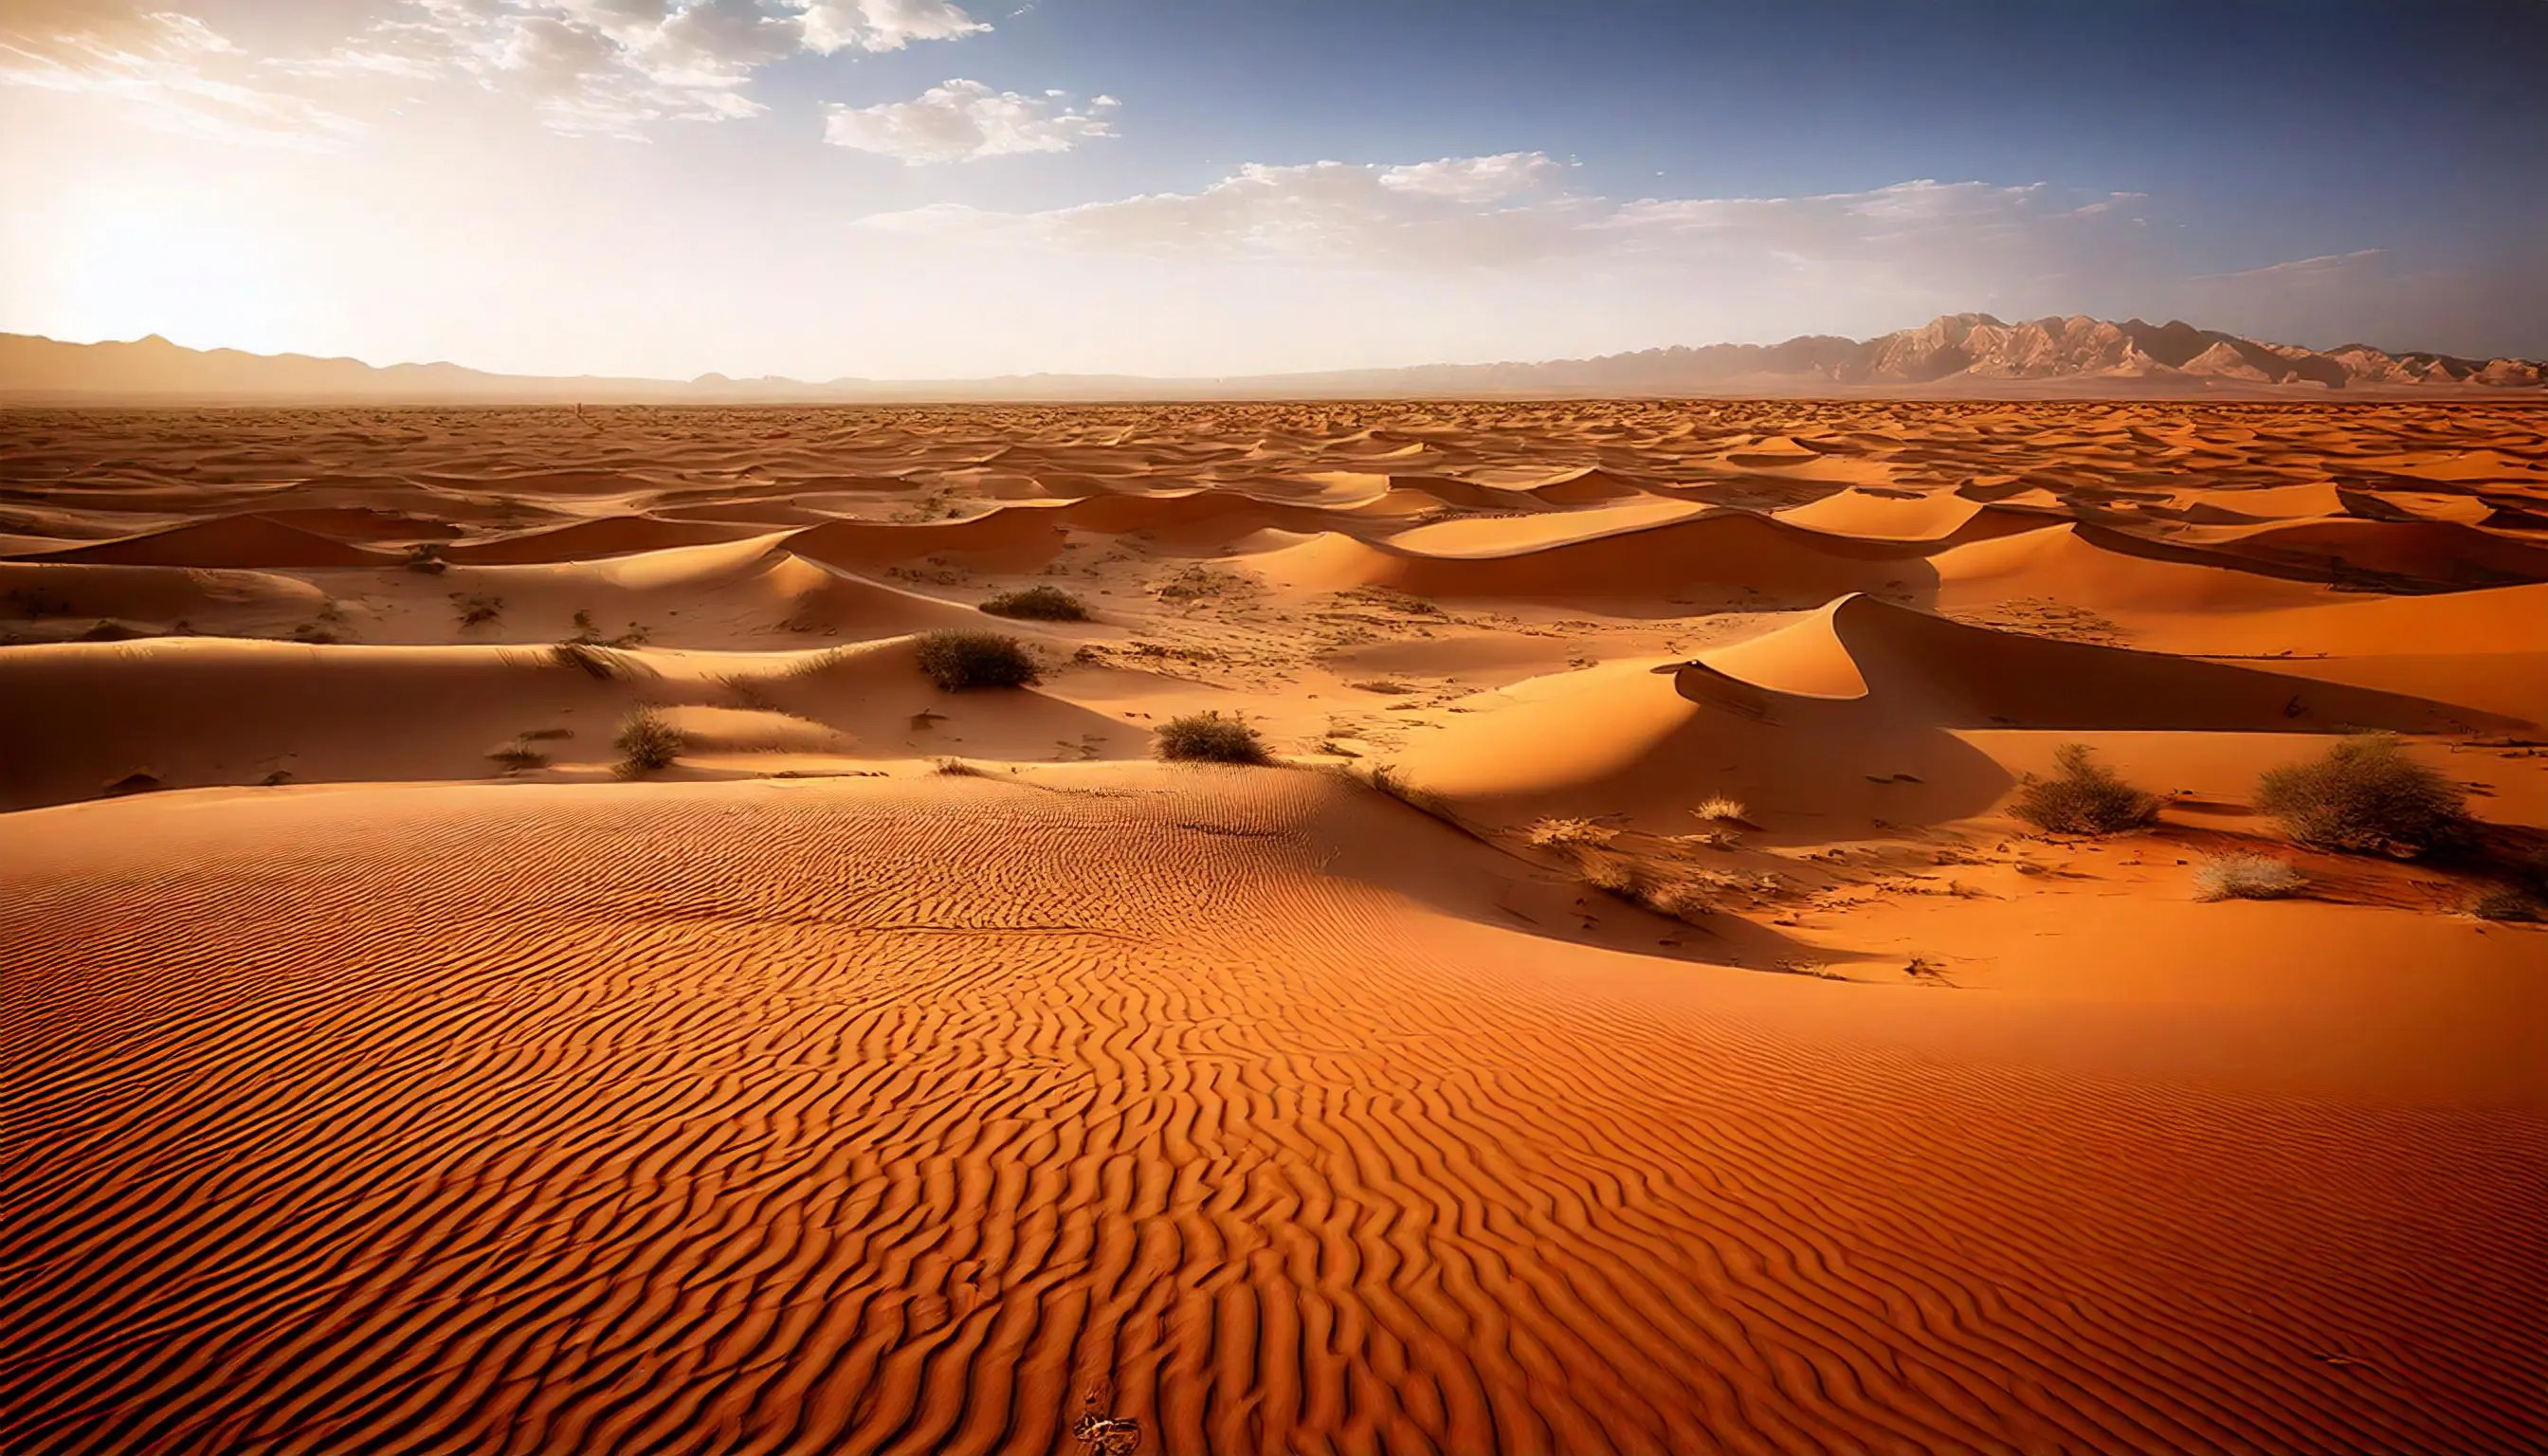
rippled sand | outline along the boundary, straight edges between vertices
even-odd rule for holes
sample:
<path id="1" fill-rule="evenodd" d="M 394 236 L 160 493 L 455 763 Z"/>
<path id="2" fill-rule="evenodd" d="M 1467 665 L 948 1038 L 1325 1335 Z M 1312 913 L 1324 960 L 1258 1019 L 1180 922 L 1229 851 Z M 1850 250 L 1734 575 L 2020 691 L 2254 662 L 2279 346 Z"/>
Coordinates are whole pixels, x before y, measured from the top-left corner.
<path id="1" fill-rule="evenodd" d="M 2513 1451 L 2548 1446 L 2546 932 L 2457 912 L 2548 834 L 2548 446 L 2522 407 L 1782 403 L 884 410 L 0 412 L 0 1447 L 14 1450 L 1095 1450 L 1093 1416 L 1138 1423 L 1144 1451 Z M 2257 773 L 2372 727 L 2472 788 L 2491 859 L 2407 863 L 2303 852 L 2248 809 Z M 2098 842 L 2043 838 L 2007 817 L 2008 792 L 2072 741 L 2170 800 L 2156 828 Z M 913 668 L 913 634 L 951 625 L 1014 632 L 1045 660 L 1034 689 L 943 693 Z M 1246 713 L 1283 762 L 1249 770 L 1150 763 L 1150 729 L 1195 708 Z M 1702 895 L 1675 919 L 1586 883 L 1588 860 L 1530 840 L 1546 818 L 1592 820 L 1601 850 Z M 2199 904 L 2193 861 L 2269 852 L 2312 875 L 2305 899 Z M 640 782 L 613 774 L 613 725 L 645 703 L 689 736 L 681 764 Z M 1002 622 L 974 603 L 1037 583 L 1081 594 L 1089 623 Z"/>

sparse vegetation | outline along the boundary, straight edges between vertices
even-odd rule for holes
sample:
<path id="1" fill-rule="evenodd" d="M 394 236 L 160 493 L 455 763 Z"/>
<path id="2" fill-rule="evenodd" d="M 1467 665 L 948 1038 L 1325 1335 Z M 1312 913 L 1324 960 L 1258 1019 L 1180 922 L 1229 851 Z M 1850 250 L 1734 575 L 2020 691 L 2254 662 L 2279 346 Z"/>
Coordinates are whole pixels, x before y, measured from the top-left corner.
<path id="1" fill-rule="evenodd" d="M 1666 917 L 1693 924 L 1719 907 L 1709 893 L 1710 885 L 1700 876 L 1671 872 L 1580 841 L 1571 847 L 1577 858 L 1579 882 Z"/>
<path id="2" fill-rule="evenodd" d="M 459 614 L 460 625 L 465 628 L 495 621 L 500 616 L 503 604 L 501 596 L 477 593 L 454 593 L 452 599 Z"/>
<path id="3" fill-rule="evenodd" d="M 2231 855 L 2211 860 L 2198 866 L 2195 875 L 2198 897 L 2205 901 L 2287 898 L 2300 892 L 2308 883 L 2307 875 L 2287 862 L 2259 855 Z"/>
<path id="4" fill-rule="evenodd" d="M 441 559 L 442 545 L 435 543 L 418 543 L 410 548 L 409 554 L 402 564 L 407 570 L 427 575 L 438 575 L 447 570 L 447 563 Z"/>
<path id="5" fill-rule="evenodd" d="M 612 649 L 579 641 L 557 643 L 547 650 L 547 659 L 552 665 L 576 669 L 598 681 L 617 681 L 633 676 L 629 661 Z"/>
<path id="6" fill-rule="evenodd" d="M 1703 821 L 1714 823 L 1744 823 L 1748 818 L 1746 805 L 1741 801 L 1721 796 L 1715 796 L 1707 799 L 1691 809 L 1692 815 Z"/>
<path id="7" fill-rule="evenodd" d="M 944 690 L 953 691 L 986 687 L 1020 687 L 1034 684 L 1042 677 L 1033 659 L 1016 638 L 1000 634 L 959 630 L 939 630 L 922 635 L 917 644 L 918 668 Z"/>
<path id="8" fill-rule="evenodd" d="M 748 710 L 767 712 L 777 711 L 777 704 L 768 693 L 763 682 L 738 674 L 711 675 L 710 681 L 727 691 L 739 706 Z"/>
<path id="9" fill-rule="evenodd" d="M 2048 833 L 2094 836 L 2113 834 L 2149 824 L 2158 814 L 2159 802 L 2154 796 L 2130 785 L 2112 771 L 2095 762 L 2087 745 L 2074 743 L 2058 746 L 2054 756 L 2059 773 L 2049 779 L 2027 774 L 2010 809 L 2016 817 Z"/>
<path id="10" fill-rule="evenodd" d="M 575 644 L 606 646 L 623 649 L 642 645 L 649 639 L 650 631 L 644 625 L 632 621 L 620 634 L 607 638 L 601 636 L 589 610 L 580 609 L 573 614 L 572 623 L 577 629 L 575 635 L 567 640 Z"/>
<path id="11" fill-rule="evenodd" d="M 941 776 L 987 777 L 987 774 L 982 770 L 960 759 L 948 757 L 935 760 L 931 773 Z"/>
<path id="12" fill-rule="evenodd" d="M 1428 814 L 1456 824 L 1457 820 L 1440 794 L 1413 784 L 1392 764 L 1376 764 L 1370 774 L 1369 782 L 1376 790 Z"/>
<path id="13" fill-rule="evenodd" d="M 2260 778 L 2255 807 L 2277 819 L 2291 839 L 2314 848 L 2355 854 L 2387 853 L 2411 857 L 2459 842 L 2470 829 L 2463 793 L 2442 774 L 2408 758 L 2398 740 L 2388 736 L 2368 735 L 2343 740 L 2320 760 L 2270 770 Z"/>
<path id="14" fill-rule="evenodd" d="M 1714 830 L 1671 837 L 1675 843 L 1697 848 L 1725 851 L 1731 851 L 1741 848 L 1742 836 L 1731 830 Z"/>
<path id="15" fill-rule="evenodd" d="M 490 751 L 487 757 L 508 771 L 519 771 L 546 767 L 550 761 L 548 756 L 535 747 L 524 737 L 518 737 Z"/>
<path id="16" fill-rule="evenodd" d="M 1617 831 L 1585 818 L 1543 817 L 1534 822 L 1526 832 L 1527 842 L 1536 847 L 1569 849 L 1605 845 L 1616 838 Z"/>
<path id="17" fill-rule="evenodd" d="M 1348 685 L 1358 690 L 1387 695 L 1402 695 L 1414 693 L 1420 690 L 1415 685 L 1395 680 L 1377 679 L 1354 682 Z"/>
<path id="18" fill-rule="evenodd" d="M 1271 760 L 1258 731 L 1239 717 L 1225 717 L 1216 710 L 1175 717 L 1159 725 L 1153 747 L 1159 759 L 1172 762 L 1206 762 L 1242 765 L 1263 765 Z"/>
<path id="19" fill-rule="evenodd" d="M 632 776 L 672 767 L 686 746 L 685 736 L 651 706 L 634 709 L 623 721 L 614 739 L 614 747 L 622 754 L 617 769 L 622 776 Z"/>
<path id="20" fill-rule="evenodd" d="M 983 601 L 979 609 L 988 614 L 1013 618 L 1057 621 L 1083 621 L 1089 617 L 1084 604 L 1072 593 L 1051 586 L 1038 586 L 1022 590 L 999 593 Z"/>

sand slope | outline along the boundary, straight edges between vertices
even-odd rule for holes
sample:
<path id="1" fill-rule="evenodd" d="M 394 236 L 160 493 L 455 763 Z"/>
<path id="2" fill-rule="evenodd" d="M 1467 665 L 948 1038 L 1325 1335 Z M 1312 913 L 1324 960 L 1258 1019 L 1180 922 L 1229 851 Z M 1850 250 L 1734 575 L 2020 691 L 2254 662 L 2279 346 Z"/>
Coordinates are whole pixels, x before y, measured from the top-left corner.
<path id="1" fill-rule="evenodd" d="M 0 1048 L 29 1075 L 0 1125 L 12 1241 L 0 1432 L 13 1449 L 648 1449 L 1061 1451 L 1091 1397 L 1168 1450 L 2518 1450 L 2548 1440 L 2537 1389 L 2548 1127 L 2534 1108 L 2381 1108 L 2085 1074 L 2039 1055 L 1971 1064 L 1767 1028 L 1798 1021 L 1691 983 L 1596 947 L 1476 924 L 1480 849 L 1385 800 L 1308 775 L 1150 775 L 1029 786 L 786 784 L 268 794 L 51 811 L 0 825 L 0 858 L 21 889 L 0 921 Z"/>

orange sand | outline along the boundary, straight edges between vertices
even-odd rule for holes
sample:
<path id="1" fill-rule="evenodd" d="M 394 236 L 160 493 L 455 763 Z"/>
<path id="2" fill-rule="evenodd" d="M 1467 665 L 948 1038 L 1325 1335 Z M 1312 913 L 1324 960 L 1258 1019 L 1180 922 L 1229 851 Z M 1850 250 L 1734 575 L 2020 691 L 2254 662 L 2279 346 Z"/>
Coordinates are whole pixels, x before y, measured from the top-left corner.
<path id="1" fill-rule="evenodd" d="M 2509 843 L 2548 843 L 2548 579 L 2538 411 L 2519 407 L 1861 404 L 1208 406 L 1079 409 L 0 412 L 0 1450 L 1077 1451 L 1083 1413 L 1138 1420 L 1145 1451 L 2514 1451 L 2548 1449 L 2548 932 L 2462 916 L 2476 870 L 2302 852 L 2246 807 L 2258 773 L 2360 727 L 2400 732 Z M 2170 802 L 2155 828 L 2086 843 L 2027 832 L 2005 797 L 2073 740 Z M 1522 833 L 1540 815 L 1584 816 L 1707 877 L 1712 907 L 1684 924 L 1600 892 Z M 1046 665 L 1034 689 L 942 693 L 914 669 L 912 634 L 956 625 L 1017 634 Z M 1285 762 L 1241 770 L 1149 763 L 1151 727 L 1198 707 L 1247 713 Z M 2189 862 L 2230 850 L 2292 859 L 2313 876 L 2303 899 L 2198 904 Z M 691 739 L 652 782 L 614 775 L 613 725 L 642 703 Z M 1090 623 L 1005 623 L 974 610 L 992 592 L 1044 582 L 1081 594 Z M 1694 803 L 1740 798 L 1740 832 L 1695 845 Z M 490 751 L 534 733 L 547 765 L 506 770 Z M 578 631 L 618 643 L 581 666 L 551 648 Z"/>

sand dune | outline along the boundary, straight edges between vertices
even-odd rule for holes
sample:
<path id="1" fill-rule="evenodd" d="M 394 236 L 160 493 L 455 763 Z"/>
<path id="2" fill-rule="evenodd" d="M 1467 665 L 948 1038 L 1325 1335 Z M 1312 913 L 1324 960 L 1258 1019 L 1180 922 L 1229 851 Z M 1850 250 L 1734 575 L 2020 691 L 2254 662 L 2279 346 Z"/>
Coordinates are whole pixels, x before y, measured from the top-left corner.
<path id="1" fill-rule="evenodd" d="M 8 1216 L 34 1265 L 6 1338 L 11 1440 L 376 1446 L 421 1428 L 469 1442 L 632 1447 L 707 1431 L 791 1450 L 1061 1450 L 1089 1392 L 1171 1449 L 1280 1449 L 1385 1440 L 1435 1449 L 2202 1448 L 2520 1447 L 2548 1432 L 2527 1388 L 2540 1264 L 2501 1258 L 2540 1230 L 2541 1124 L 2507 1111 L 2394 1112 L 2198 1088 L 2116 1085 L 2041 1053 L 1984 1070 L 1810 1030 L 1812 1002 L 1741 1013 L 1610 950 L 1480 924 L 1497 858 L 1388 801 L 1294 777 L 1143 777 L 1008 784 L 467 789 L 208 801 L 137 837 L 141 803 L 49 815 L 47 867 L 11 906 L 8 952 L 46 925 L 46 969 L 13 991 L 0 1031 L 35 1076 L 11 1121 Z M 66 1016 L 102 972 L 149 998 Z M 107 885 L 154 882 L 150 939 Z M 1091 876 L 1073 849 L 1098 842 L 1143 873 Z M 1457 962 L 1391 947 L 1456 946 Z M 2013 1051 L 2026 1026 L 1979 1034 Z M 0 842 L 23 873 L 26 832 Z"/>
<path id="2" fill-rule="evenodd" d="M 1921 401 L 14 412 L 0 448 L 0 1054 L 14 1077 L 0 1104 L 0 1450 L 1083 1452 L 1082 1415 L 1138 1421 L 1146 1451 L 2507 1452 L 2548 1449 L 2543 931 L 2475 914 L 2548 842 L 2548 468 L 2532 411 L 2501 406 Z M 2411 861 L 2307 847 L 2256 808 L 2258 776 L 2367 728 L 2465 792 L 2480 824 L 2460 848 Z M 2155 823 L 2103 839 L 2044 834 L 2012 813 L 2012 792 L 2074 743 L 2163 801 Z M 948 692 L 920 670 L 920 635 L 952 627 L 1015 636 L 1039 682 Z M 1249 769 L 1152 763 L 1160 726 L 1201 710 L 1244 719 L 1276 759 Z M 2222 854 L 2283 861 L 2305 879 L 2294 898 L 2205 903 L 2194 876 Z M 682 735 L 669 767 L 622 766 L 615 736 L 641 706 Z M 1022 622 L 980 608 L 1025 587 L 1069 592 L 1081 616 Z"/>
<path id="3" fill-rule="evenodd" d="M 389 563 L 380 553 L 262 516 L 242 515 L 42 554 L 46 562 L 195 568 L 302 569 L 381 566 Z"/>
<path id="4" fill-rule="evenodd" d="M 1859 595 L 1843 598 L 1797 623 L 1702 656 L 1684 674 L 1716 674 L 1777 693 L 1859 699 L 1948 727 L 2160 729 L 2202 731 L 2329 731 L 2369 729 L 2412 733 L 2503 731 L 2521 724 L 2437 703 L 2360 691 L 2267 672 L 1968 626 Z"/>
<path id="5" fill-rule="evenodd" d="M 450 546 L 442 554 L 447 561 L 476 564 L 531 564 L 582 561 L 746 538 L 767 532 L 767 526 L 756 523 L 705 523 L 623 516 L 582 522 Z"/>
<path id="6" fill-rule="evenodd" d="M 1665 523 L 1615 527 L 1588 537 L 1539 546 L 1520 536 L 1522 544 L 1494 551 L 1437 554 L 1383 544 L 1321 539 L 1258 564 L 1268 578 L 1323 587 L 1382 586 L 1430 597 L 1496 596 L 1557 601 L 1603 597 L 1684 602 L 1756 599 L 1769 605 L 1854 591 L 1923 592 L 1935 578 L 1915 547 L 1822 535 L 1748 512 L 1722 511 Z"/>

